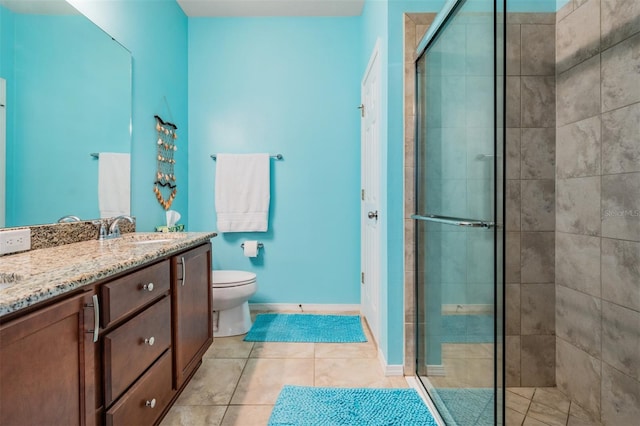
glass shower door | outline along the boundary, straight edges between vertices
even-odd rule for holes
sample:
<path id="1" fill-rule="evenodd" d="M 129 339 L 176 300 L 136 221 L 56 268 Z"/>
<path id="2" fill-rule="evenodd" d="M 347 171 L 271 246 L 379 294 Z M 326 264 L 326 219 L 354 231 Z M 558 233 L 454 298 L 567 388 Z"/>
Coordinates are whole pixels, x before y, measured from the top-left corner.
<path id="1" fill-rule="evenodd" d="M 417 100 L 416 159 L 416 246 L 418 322 L 417 329 L 417 374 L 447 425 L 486 425 L 503 424 L 502 297 L 502 233 L 496 225 L 502 219 L 502 85 L 502 38 L 498 21 L 501 15 L 494 1 L 484 0 L 450 1 L 453 6 L 416 62 Z"/>

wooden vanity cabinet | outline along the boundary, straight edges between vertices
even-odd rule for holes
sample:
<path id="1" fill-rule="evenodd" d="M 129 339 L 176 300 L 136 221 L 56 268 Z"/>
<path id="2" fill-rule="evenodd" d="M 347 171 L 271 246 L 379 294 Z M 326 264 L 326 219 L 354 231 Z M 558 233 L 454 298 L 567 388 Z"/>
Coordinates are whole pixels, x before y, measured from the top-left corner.
<path id="1" fill-rule="evenodd" d="M 96 424 L 150 426 L 159 423 L 199 365 L 203 355 L 213 341 L 211 286 L 211 243 L 206 243 L 178 254 L 161 258 L 153 263 L 87 287 L 84 293 L 71 296 L 61 301 L 0 322 L 0 425 L 75 425 L 92 426 Z M 93 331 L 96 326 L 99 332 L 96 336 Z M 99 317 L 96 325 L 96 309 Z"/>
<path id="2" fill-rule="evenodd" d="M 0 425 L 92 425 L 96 423 L 95 368 L 94 358 L 97 344 L 93 342 L 94 334 L 90 331 L 94 329 L 93 293 L 85 292 L 0 325 Z"/>
<path id="3" fill-rule="evenodd" d="M 174 385 L 178 390 L 192 374 L 200 363 L 203 355 L 213 342 L 211 266 L 211 244 L 207 243 L 171 258 L 173 310 Z"/>

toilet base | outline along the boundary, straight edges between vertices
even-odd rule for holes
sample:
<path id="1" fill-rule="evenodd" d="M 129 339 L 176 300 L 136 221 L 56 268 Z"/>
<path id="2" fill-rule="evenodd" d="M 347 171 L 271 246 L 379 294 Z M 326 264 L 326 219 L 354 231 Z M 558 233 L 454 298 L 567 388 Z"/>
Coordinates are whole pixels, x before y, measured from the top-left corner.
<path id="1" fill-rule="evenodd" d="M 248 303 L 249 302 L 245 302 L 236 307 L 220 311 L 213 311 L 213 323 L 214 337 L 226 337 L 239 335 L 247 333 L 252 325 Z"/>

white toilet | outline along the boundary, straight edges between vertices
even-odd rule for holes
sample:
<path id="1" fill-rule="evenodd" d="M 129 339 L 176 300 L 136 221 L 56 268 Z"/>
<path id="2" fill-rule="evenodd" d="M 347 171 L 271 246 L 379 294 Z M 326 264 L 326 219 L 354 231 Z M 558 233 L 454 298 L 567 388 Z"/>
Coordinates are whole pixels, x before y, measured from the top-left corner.
<path id="1" fill-rule="evenodd" d="M 214 337 L 223 337 L 243 334 L 248 332 L 252 324 L 248 303 L 249 299 L 257 290 L 256 274 L 244 271 L 226 270 L 212 270 L 213 323 Z"/>

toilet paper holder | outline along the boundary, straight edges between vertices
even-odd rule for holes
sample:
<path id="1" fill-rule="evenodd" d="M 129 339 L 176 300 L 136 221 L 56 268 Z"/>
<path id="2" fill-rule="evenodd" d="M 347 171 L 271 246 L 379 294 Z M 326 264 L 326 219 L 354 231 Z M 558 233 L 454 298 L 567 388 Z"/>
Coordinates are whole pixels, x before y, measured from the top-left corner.
<path id="1" fill-rule="evenodd" d="M 259 249 L 265 248 L 264 247 L 263 243 L 259 242 L 257 246 L 258 248 Z M 244 243 L 241 243 L 240 247 L 243 249 L 244 249 Z"/>

